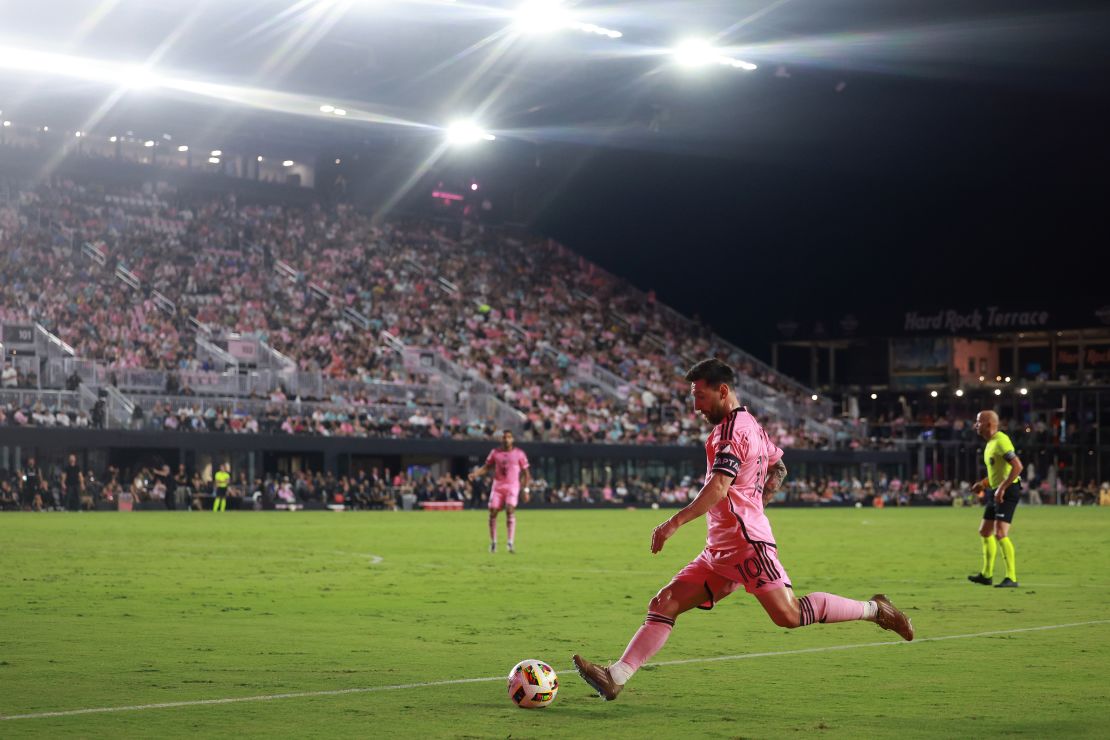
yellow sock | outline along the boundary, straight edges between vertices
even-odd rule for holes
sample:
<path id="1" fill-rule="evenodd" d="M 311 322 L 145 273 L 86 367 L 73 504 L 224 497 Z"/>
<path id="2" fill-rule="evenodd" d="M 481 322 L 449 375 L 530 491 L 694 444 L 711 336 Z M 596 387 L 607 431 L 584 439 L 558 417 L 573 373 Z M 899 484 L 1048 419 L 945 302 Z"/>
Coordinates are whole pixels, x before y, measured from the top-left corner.
<path id="1" fill-rule="evenodd" d="M 981 575 L 987 578 L 992 578 L 997 552 L 998 545 L 995 536 L 982 537 L 983 560 Z"/>
<path id="2" fill-rule="evenodd" d="M 1006 577 L 1016 582 L 1017 581 L 1016 572 L 1015 548 L 1009 536 L 999 539 L 999 544 L 1002 550 L 1004 559 L 1006 564 Z"/>

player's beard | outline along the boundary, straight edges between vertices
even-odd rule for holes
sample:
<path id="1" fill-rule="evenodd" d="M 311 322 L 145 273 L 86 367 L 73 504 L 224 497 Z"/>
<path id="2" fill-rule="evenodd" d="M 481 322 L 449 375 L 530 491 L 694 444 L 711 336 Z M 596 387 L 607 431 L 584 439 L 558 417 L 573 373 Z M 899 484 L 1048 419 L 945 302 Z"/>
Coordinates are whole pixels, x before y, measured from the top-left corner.
<path id="1" fill-rule="evenodd" d="M 702 415 L 711 426 L 717 426 L 724 418 L 726 414 L 720 409 L 716 409 L 711 412 L 706 410 Z"/>

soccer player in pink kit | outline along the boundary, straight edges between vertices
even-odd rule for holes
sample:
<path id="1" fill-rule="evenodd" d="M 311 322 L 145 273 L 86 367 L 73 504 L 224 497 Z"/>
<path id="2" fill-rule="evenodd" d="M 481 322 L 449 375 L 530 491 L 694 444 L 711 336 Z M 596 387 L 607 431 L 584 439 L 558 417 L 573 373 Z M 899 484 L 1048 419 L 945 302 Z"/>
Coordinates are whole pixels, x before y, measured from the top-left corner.
<path id="1" fill-rule="evenodd" d="M 484 475 L 492 468 L 494 472 L 494 480 L 488 503 L 489 515 L 490 552 L 496 552 L 497 534 L 497 514 L 503 507 L 506 511 L 508 553 L 515 553 L 514 542 L 516 523 L 515 511 L 522 484 L 526 500 L 529 492 L 527 487 L 530 480 L 529 463 L 523 450 L 514 447 L 514 439 L 511 431 L 505 430 L 502 436 L 502 446 L 490 452 L 484 465 L 470 474 L 471 480 Z"/>
<path id="2" fill-rule="evenodd" d="M 734 371 L 720 360 L 712 359 L 697 363 L 684 377 L 691 385 L 695 410 L 714 426 L 706 444 L 707 470 L 704 486 L 693 501 L 653 531 L 650 550 L 657 554 L 679 527 L 706 514 L 708 531 L 706 548 L 650 600 L 646 620 L 633 637 L 619 661 L 603 667 L 574 654 L 573 659 L 582 678 L 606 700 L 615 699 L 629 678 L 665 644 L 679 615 L 695 607 L 707 609 L 742 586 L 759 601 L 776 626 L 795 628 L 814 624 L 861 620 L 872 621 L 910 641 L 915 636 L 910 620 L 881 593 L 866 602 L 818 592 L 797 599 L 777 553 L 777 549 L 764 508 L 787 475 L 780 448 L 774 445 L 756 419 L 740 404 L 733 390 Z"/>

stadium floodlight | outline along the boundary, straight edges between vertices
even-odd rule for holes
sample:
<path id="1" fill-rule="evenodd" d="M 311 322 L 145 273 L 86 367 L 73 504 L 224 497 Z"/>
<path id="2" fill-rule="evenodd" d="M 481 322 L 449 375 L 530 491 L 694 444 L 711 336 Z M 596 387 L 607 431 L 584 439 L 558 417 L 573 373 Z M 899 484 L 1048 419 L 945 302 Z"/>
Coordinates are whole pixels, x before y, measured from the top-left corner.
<path id="1" fill-rule="evenodd" d="M 816 394 L 812 394 L 811 396 L 811 400 L 816 401 L 818 400 L 818 395 Z"/>
<path id="2" fill-rule="evenodd" d="M 208 159 L 208 162 L 212 164 L 220 164 L 220 160 L 219 157 L 217 157 L 213 156 Z"/>
<path id="3" fill-rule="evenodd" d="M 877 393 L 872 392 L 870 395 L 871 400 L 877 400 L 878 396 Z"/>
<path id="4" fill-rule="evenodd" d="M 341 160 L 340 158 L 336 158 L 334 161 L 335 165 L 339 165 L 341 164 Z"/>
<path id="5" fill-rule="evenodd" d="M 152 88 L 162 84 L 163 80 L 148 67 L 144 65 L 127 65 L 122 68 L 122 73 L 120 77 L 121 86 L 130 90 L 139 90 Z"/>
<path id="6" fill-rule="evenodd" d="M 82 132 L 80 131 L 75 131 L 74 135 L 75 135 L 76 138 L 81 138 L 82 134 Z"/>
<path id="7" fill-rule="evenodd" d="M 45 125 L 41 127 L 42 132 L 49 132 L 49 126 Z"/>
<path id="8" fill-rule="evenodd" d="M 619 31 L 602 27 L 595 24 L 574 20 L 558 0 L 529 0 L 517 8 L 514 14 L 514 26 L 523 33 L 546 33 L 566 29 L 571 29 L 586 33 L 604 36 L 613 39 L 621 38 L 623 34 Z"/>
<path id="9" fill-rule="evenodd" d="M 326 104 L 319 107 L 320 112 L 325 113 L 331 113 L 336 109 L 331 105 Z"/>
<path id="10" fill-rule="evenodd" d="M 109 137 L 109 142 L 114 143 L 118 142 L 118 136 L 112 135 L 114 136 Z"/>
<path id="11" fill-rule="evenodd" d="M 286 167 L 290 167 L 294 165 L 295 164 L 293 160 L 284 160 L 283 162 L 283 166 Z"/>
<path id="12" fill-rule="evenodd" d="M 1011 378 L 1010 376 L 1006 376 L 1004 379 L 1004 382 L 1009 383 L 1011 382 Z"/>
<path id="13" fill-rule="evenodd" d="M 182 153 L 187 152 L 189 151 L 189 147 L 186 145 L 180 145 L 177 147 L 177 151 Z"/>
<path id="14" fill-rule="evenodd" d="M 222 150 L 217 149 L 210 151 L 210 156 L 213 157 L 218 157 L 222 156 Z"/>
<path id="15" fill-rule="evenodd" d="M 1024 396 L 1028 394 L 1028 389 L 1024 387 L 1023 387 L 1019 389 L 1019 393 Z"/>
<path id="16" fill-rule="evenodd" d="M 694 68 L 707 66 L 713 64 L 752 71 L 758 68 L 755 64 L 728 56 L 712 46 L 709 42 L 703 39 L 687 39 L 678 43 L 671 52 L 678 64 L 685 67 Z"/>
<path id="17" fill-rule="evenodd" d="M 569 26 L 570 18 L 566 10 L 558 0 L 529 0 L 518 7 L 515 13 L 514 20 L 516 27 L 522 31 L 532 33 L 542 33 L 554 31 Z"/>
<path id="18" fill-rule="evenodd" d="M 681 65 L 691 67 L 704 66 L 713 62 L 715 54 L 712 48 L 708 42 L 700 39 L 688 39 L 679 43 L 672 52 L 677 62 Z"/>
<path id="19" fill-rule="evenodd" d="M 954 394 L 958 397 L 963 397 L 964 393 L 963 389 L 957 389 Z"/>
<path id="20" fill-rule="evenodd" d="M 937 390 L 932 390 L 929 395 L 933 398 L 937 398 L 939 394 Z"/>
<path id="21" fill-rule="evenodd" d="M 144 147 L 149 148 L 151 148 L 155 146 L 155 142 L 152 140 L 146 140 L 144 143 Z"/>
<path id="22" fill-rule="evenodd" d="M 9 120 L 4 120 L 2 125 L 6 128 L 11 126 L 12 124 L 13 123 Z"/>
<path id="23" fill-rule="evenodd" d="M 479 141 L 491 141 L 495 140 L 495 136 L 485 131 L 470 121 L 456 121 L 448 126 L 446 131 L 448 142 L 457 145 L 463 145 L 475 143 Z"/>
<path id="24" fill-rule="evenodd" d="M 262 155 L 258 155 L 256 159 L 256 161 L 260 163 L 264 161 L 264 157 Z"/>
<path id="25" fill-rule="evenodd" d="M 476 191 L 480 188 L 479 187 L 478 183 L 472 183 L 470 187 L 471 191 Z"/>
<path id="26" fill-rule="evenodd" d="M 994 395 L 999 396 L 1000 396 L 1002 392 L 1001 389 L 996 388 L 994 391 Z"/>
<path id="27" fill-rule="evenodd" d="M 332 112 L 337 116 L 345 116 L 347 115 L 347 111 L 345 109 L 337 108 Z"/>

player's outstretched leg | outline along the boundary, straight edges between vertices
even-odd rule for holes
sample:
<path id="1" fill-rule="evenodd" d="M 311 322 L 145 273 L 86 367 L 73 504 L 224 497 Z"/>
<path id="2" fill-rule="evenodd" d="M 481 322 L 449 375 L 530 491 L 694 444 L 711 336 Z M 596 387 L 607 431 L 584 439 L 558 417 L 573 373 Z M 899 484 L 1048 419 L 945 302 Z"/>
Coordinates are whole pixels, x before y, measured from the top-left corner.
<path id="1" fill-rule="evenodd" d="M 647 615 L 644 622 L 631 639 L 620 659 L 607 667 L 599 666 L 575 654 L 573 659 L 580 675 L 601 697 L 608 701 L 615 699 L 631 676 L 665 645 L 674 626 L 677 616 L 706 601 L 705 585 L 675 580 L 662 589 L 649 603 Z"/>
<path id="2" fill-rule="evenodd" d="M 794 628 L 820 624 L 862 620 L 874 622 L 884 629 L 894 631 L 908 641 L 913 639 L 914 631 L 911 621 L 882 594 L 875 595 L 870 601 L 862 602 L 823 592 L 815 592 L 799 599 L 794 596 L 792 589 L 786 587 L 755 594 L 775 624 L 789 628 Z"/>
<path id="3" fill-rule="evenodd" d="M 653 610 L 649 610 L 644 622 L 632 638 L 620 660 L 607 667 L 601 667 L 574 654 L 573 659 L 580 675 L 606 701 L 614 700 L 630 677 L 651 657 L 661 649 L 669 637 L 674 625 L 675 620 Z M 657 597 L 652 600 L 652 606 L 656 604 Z"/>

